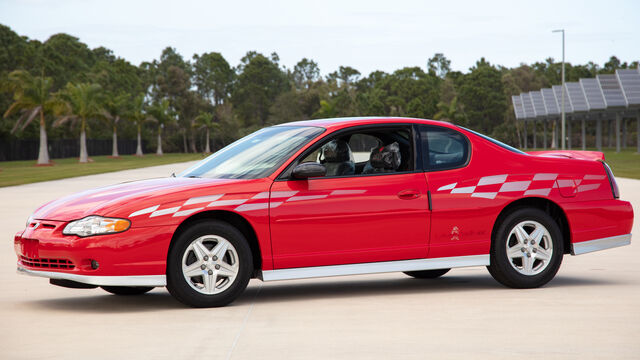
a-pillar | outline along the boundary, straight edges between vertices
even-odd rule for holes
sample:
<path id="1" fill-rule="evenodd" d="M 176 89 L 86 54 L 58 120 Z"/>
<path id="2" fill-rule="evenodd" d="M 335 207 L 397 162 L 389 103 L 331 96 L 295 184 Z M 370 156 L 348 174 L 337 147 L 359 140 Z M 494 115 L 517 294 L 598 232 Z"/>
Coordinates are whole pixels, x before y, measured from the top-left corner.
<path id="1" fill-rule="evenodd" d="M 548 119 L 545 119 L 543 122 L 543 149 L 547 150 L 547 125 Z M 639 125 L 640 123 L 640 117 L 639 119 Z"/>
<path id="2" fill-rule="evenodd" d="M 533 131 L 532 129 L 533 135 L 533 149 L 535 150 L 537 147 L 537 120 L 534 119 L 533 122 Z"/>
<path id="3" fill-rule="evenodd" d="M 583 117 L 581 120 L 581 136 L 582 150 L 586 150 L 586 119 Z"/>
<path id="4" fill-rule="evenodd" d="M 572 129 L 571 125 L 572 121 L 572 117 L 568 117 L 566 118 L 567 134 L 566 132 L 567 140 L 567 149 L 569 149 L 569 151 L 572 147 Z"/>
<path id="5" fill-rule="evenodd" d="M 602 151 L 602 117 L 600 116 L 599 115 L 596 121 L 596 147 L 598 151 Z"/>
<path id="6" fill-rule="evenodd" d="M 621 150 L 621 135 L 620 137 L 621 129 L 621 123 L 622 117 L 620 113 L 618 111 L 615 116 L 615 135 L 616 147 L 616 151 L 618 154 Z"/>
<path id="7" fill-rule="evenodd" d="M 523 122 L 523 142 L 524 148 L 526 151 L 527 147 L 527 122 L 525 119 Z"/>

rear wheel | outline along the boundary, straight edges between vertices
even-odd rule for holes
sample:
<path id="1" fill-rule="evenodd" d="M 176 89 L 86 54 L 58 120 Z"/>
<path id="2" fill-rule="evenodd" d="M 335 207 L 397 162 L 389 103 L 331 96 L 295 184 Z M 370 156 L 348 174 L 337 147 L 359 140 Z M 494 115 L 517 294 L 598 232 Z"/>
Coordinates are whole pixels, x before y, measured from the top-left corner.
<path id="1" fill-rule="evenodd" d="M 436 269 L 434 270 L 412 271 L 404 272 L 404 275 L 405 274 L 412 277 L 420 279 L 433 279 L 438 278 L 449 272 L 452 269 Z"/>
<path id="2" fill-rule="evenodd" d="M 197 307 L 217 307 L 227 305 L 238 297 L 246 288 L 253 270 L 252 254 L 247 242 L 242 233 L 227 223 L 219 221 L 199 221 L 192 225 L 177 238 L 168 255 L 167 268 L 167 289 L 178 300 L 190 306 Z"/>
<path id="3" fill-rule="evenodd" d="M 102 289 L 110 293 L 117 295 L 129 296 L 136 295 L 140 295 L 151 291 L 154 287 L 140 287 L 118 286 L 101 286 Z"/>
<path id="4" fill-rule="evenodd" d="M 558 225 L 546 212 L 533 208 L 521 208 L 508 215 L 500 224 L 493 240 L 488 270 L 496 280 L 506 286 L 516 288 L 535 288 L 546 284 L 555 276 L 561 264 L 564 250 L 562 234 Z"/>

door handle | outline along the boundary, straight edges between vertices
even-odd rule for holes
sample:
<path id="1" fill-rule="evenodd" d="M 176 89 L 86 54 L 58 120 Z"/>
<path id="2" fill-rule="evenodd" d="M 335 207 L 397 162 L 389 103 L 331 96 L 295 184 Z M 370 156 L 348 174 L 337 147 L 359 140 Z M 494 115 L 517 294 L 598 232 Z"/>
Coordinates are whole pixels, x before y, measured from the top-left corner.
<path id="1" fill-rule="evenodd" d="M 412 189 L 406 189 L 408 190 L 403 190 L 397 193 L 398 198 L 405 200 L 408 200 L 415 199 L 419 198 L 421 194 L 418 190 Z"/>

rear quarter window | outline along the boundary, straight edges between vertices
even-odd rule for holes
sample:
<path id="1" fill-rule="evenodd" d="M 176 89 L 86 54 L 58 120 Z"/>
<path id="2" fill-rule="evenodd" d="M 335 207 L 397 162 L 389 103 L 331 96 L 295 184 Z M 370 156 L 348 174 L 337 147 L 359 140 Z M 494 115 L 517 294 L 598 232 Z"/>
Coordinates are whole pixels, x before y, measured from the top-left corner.
<path id="1" fill-rule="evenodd" d="M 424 171 L 430 171 L 445 170 L 459 168 L 465 166 L 468 162 L 470 151 L 470 145 L 468 139 L 460 132 L 447 128 L 436 126 L 420 126 L 420 133 L 422 145 L 422 152 Z"/>

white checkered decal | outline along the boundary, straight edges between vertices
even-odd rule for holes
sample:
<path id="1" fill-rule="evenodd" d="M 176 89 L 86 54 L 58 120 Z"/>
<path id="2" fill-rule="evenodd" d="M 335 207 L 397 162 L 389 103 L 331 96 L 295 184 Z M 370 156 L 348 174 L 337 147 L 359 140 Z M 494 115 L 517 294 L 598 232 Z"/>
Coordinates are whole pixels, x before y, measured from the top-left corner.
<path id="1" fill-rule="evenodd" d="M 216 194 L 197 197 L 187 199 L 181 206 L 176 206 L 164 209 L 160 209 L 160 204 L 136 211 L 130 214 L 128 218 L 149 214 L 149 218 L 166 215 L 172 215 L 172 217 L 178 217 L 187 216 L 205 209 L 229 206 L 234 206 L 233 210 L 241 212 L 260 210 L 271 208 L 275 208 L 286 202 L 295 202 L 322 199 L 332 196 L 356 195 L 365 193 L 367 190 L 351 189 L 346 190 L 335 190 L 328 194 L 298 195 L 299 191 L 287 191 L 261 192 L 247 198 L 233 199 L 224 198 L 226 194 Z M 269 198 L 277 200 L 269 202 Z M 198 205 L 194 208 L 190 207 L 192 205 Z"/>
<path id="2" fill-rule="evenodd" d="M 464 184 L 466 186 L 459 186 L 459 182 L 456 182 L 442 186 L 437 189 L 438 192 L 448 192 L 451 194 L 467 194 L 471 197 L 490 199 L 494 199 L 499 193 L 508 193 L 521 192 L 525 195 L 531 195 L 548 196 L 552 188 L 563 187 L 577 187 L 577 192 L 583 192 L 598 189 L 602 183 L 581 184 L 584 181 L 603 180 L 607 177 L 604 175 L 595 175 L 587 174 L 581 179 L 563 179 L 557 180 L 559 174 L 555 173 L 537 173 L 529 180 L 522 180 L 521 176 L 513 181 L 508 181 L 510 174 L 504 174 L 481 177 L 478 181 L 476 185 Z M 495 188 L 500 185 L 499 189 Z"/>

